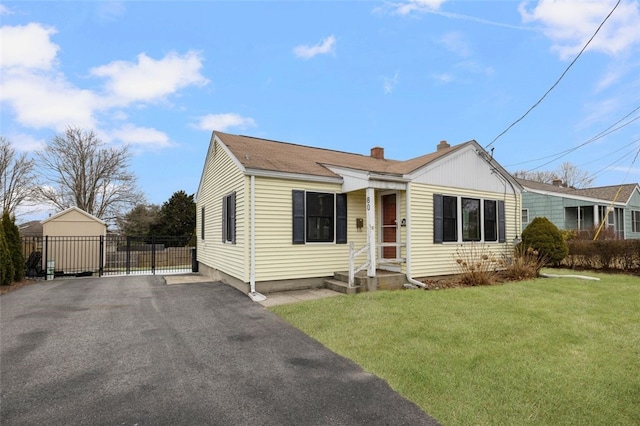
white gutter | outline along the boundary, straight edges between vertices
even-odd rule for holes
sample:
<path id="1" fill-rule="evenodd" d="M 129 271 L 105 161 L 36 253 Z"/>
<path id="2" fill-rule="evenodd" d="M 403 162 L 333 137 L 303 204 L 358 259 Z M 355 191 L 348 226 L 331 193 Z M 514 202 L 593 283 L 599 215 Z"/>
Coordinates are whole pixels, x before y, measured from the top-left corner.
<path id="1" fill-rule="evenodd" d="M 250 196 L 251 200 L 250 205 L 250 292 L 248 295 L 254 302 L 258 302 L 266 300 L 266 296 L 256 292 L 255 285 L 255 223 L 255 176 L 251 175 L 250 178 Z"/>
<path id="2" fill-rule="evenodd" d="M 411 277 L 411 210 L 410 183 L 407 183 L 407 188 L 405 193 L 406 203 L 406 238 L 405 236 L 406 244 L 406 275 L 407 281 L 411 284 L 418 286 L 422 288 L 428 288 L 425 284 Z"/>

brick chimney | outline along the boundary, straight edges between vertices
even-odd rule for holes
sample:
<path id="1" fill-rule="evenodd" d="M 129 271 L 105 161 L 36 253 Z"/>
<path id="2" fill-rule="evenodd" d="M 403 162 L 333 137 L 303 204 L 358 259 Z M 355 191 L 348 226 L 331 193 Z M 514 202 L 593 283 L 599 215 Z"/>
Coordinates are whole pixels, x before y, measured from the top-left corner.
<path id="1" fill-rule="evenodd" d="M 372 148 L 371 149 L 371 157 L 378 159 L 384 159 L 384 148 L 380 147 L 374 147 Z"/>
<path id="2" fill-rule="evenodd" d="M 439 151 L 443 149 L 449 148 L 450 146 L 447 142 L 446 140 L 441 140 L 439 144 L 437 146 L 437 151 Z"/>

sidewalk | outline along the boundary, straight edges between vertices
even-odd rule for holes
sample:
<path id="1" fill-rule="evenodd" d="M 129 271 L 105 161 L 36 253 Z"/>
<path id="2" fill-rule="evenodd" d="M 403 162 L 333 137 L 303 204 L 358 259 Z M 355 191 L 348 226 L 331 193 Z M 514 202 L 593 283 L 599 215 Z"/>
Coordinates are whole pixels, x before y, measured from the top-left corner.
<path id="1" fill-rule="evenodd" d="M 267 307 L 318 299 L 328 297 L 343 296 L 345 295 L 325 288 L 311 289 L 289 291 L 265 294 L 267 299 L 258 303 L 263 306 Z M 194 273 L 185 274 L 163 275 L 167 285 L 212 282 L 211 278 L 206 276 Z"/>

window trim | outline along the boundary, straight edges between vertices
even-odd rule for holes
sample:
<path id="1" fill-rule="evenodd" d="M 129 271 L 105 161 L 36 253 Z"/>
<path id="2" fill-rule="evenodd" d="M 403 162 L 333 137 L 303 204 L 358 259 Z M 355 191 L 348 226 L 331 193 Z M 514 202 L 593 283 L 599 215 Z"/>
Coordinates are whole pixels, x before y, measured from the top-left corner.
<path id="1" fill-rule="evenodd" d="M 469 196 L 457 195 L 433 194 L 434 229 L 433 232 L 433 242 L 437 244 L 448 243 L 470 243 L 475 242 L 498 243 L 506 243 L 506 225 L 504 200 Z M 464 238 L 463 231 L 463 200 L 477 200 L 479 203 L 479 212 L 478 216 L 480 235 L 480 240 Z M 485 226 L 485 202 L 495 202 L 495 222 L 496 239 L 487 240 Z M 455 218 L 451 215 L 446 219 L 450 221 L 455 220 L 455 241 L 451 235 L 451 226 L 447 227 L 445 221 L 445 201 L 455 200 Z M 444 232 L 447 228 L 450 232 Z M 447 233 L 448 237 L 444 234 Z"/>
<path id="2" fill-rule="evenodd" d="M 640 233 L 640 210 L 631 210 L 631 218 L 632 232 Z"/>
<path id="3" fill-rule="evenodd" d="M 332 192 L 299 190 L 292 190 L 292 244 L 347 244 L 347 194 Z M 313 241 L 308 238 L 308 220 L 309 220 L 307 204 L 308 199 L 307 194 L 318 194 L 331 195 L 333 199 L 332 234 L 332 241 Z"/>
<path id="4" fill-rule="evenodd" d="M 201 209 L 200 227 L 201 229 L 201 239 L 204 240 L 205 240 L 205 206 L 202 206 Z"/>
<path id="5" fill-rule="evenodd" d="M 234 191 L 223 196 L 222 203 L 223 201 L 222 210 L 222 244 L 236 244 L 236 192 Z"/>

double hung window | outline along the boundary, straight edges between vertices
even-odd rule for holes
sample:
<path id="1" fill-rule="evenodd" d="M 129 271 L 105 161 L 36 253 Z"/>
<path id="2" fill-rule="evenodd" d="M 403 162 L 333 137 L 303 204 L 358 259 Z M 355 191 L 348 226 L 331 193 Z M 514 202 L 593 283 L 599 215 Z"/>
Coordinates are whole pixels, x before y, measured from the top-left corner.
<path id="1" fill-rule="evenodd" d="M 340 194 L 296 190 L 292 191 L 293 237 L 293 244 L 318 243 L 329 243 L 334 242 L 340 244 L 346 243 L 346 223 L 347 215 L 346 194 Z"/>
<path id="2" fill-rule="evenodd" d="M 233 192 L 223 197 L 222 216 L 222 242 L 234 244 L 236 243 L 236 193 Z"/>

